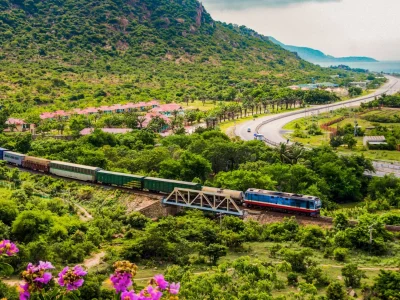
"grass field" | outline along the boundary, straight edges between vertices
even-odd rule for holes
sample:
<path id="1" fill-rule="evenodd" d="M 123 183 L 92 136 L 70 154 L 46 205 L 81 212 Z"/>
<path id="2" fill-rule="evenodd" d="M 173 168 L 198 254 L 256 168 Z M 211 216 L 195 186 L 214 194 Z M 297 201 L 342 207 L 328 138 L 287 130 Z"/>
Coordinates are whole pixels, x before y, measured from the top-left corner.
<path id="1" fill-rule="evenodd" d="M 307 138 L 293 137 L 291 133 L 284 134 L 284 137 L 293 141 L 299 142 L 305 145 L 313 146 L 317 146 L 329 144 L 328 133 L 323 131 L 323 135 L 312 136 L 307 134 L 307 127 L 314 122 L 320 125 L 327 122 L 341 117 L 342 116 L 347 116 L 344 120 L 332 125 L 332 127 L 343 127 L 349 124 L 353 126 L 355 120 L 354 113 L 348 110 L 340 110 L 333 112 L 311 117 L 311 116 L 292 121 L 284 126 L 283 129 L 288 130 L 299 130 L 308 135 Z M 375 160 L 396 161 L 400 161 L 400 151 L 374 150 L 368 150 L 363 145 L 363 137 L 356 137 L 357 143 L 355 147 L 351 150 L 344 146 L 338 148 L 338 152 L 349 154 L 362 154 L 366 157 Z M 389 109 L 383 109 L 381 110 L 372 111 L 362 115 L 361 117 L 356 118 L 358 126 L 361 126 L 362 129 L 366 130 L 366 136 L 369 132 L 368 128 L 372 128 L 378 124 L 388 127 L 400 127 L 400 123 L 381 123 L 371 122 L 362 118 L 369 115 L 392 116 L 399 113 L 399 110 Z"/>

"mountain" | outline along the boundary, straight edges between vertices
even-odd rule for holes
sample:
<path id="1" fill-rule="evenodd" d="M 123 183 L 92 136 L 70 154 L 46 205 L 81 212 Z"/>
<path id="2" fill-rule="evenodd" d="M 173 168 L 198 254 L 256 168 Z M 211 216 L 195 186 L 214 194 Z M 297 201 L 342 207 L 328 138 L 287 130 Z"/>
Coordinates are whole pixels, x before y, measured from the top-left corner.
<path id="1" fill-rule="evenodd" d="M 367 57 L 342 57 L 338 58 L 325 54 L 321 51 L 306 47 L 300 47 L 288 45 L 284 44 L 272 37 L 268 37 L 270 41 L 293 53 L 297 53 L 299 57 L 303 59 L 313 63 L 324 62 L 341 63 L 356 62 L 379 62 L 373 58 Z"/>
<path id="2" fill-rule="evenodd" d="M 10 109 L 19 113 L 34 110 L 44 110 L 43 105 L 52 105 L 54 109 L 64 109 L 129 101 L 142 101 L 156 98 L 168 101 L 180 101 L 187 97 L 192 98 L 204 97 L 230 101 L 235 98 L 238 90 L 244 91 L 252 89 L 261 84 L 272 86 L 287 86 L 289 82 L 304 81 L 310 78 L 329 78 L 330 71 L 300 59 L 297 55 L 285 50 L 259 35 L 244 33 L 236 28 L 214 21 L 204 7 L 197 0 L 113 0 L 0 0 L 0 61 L 2 68 L 0 75 L 0 102 L 11 104 Z"/>

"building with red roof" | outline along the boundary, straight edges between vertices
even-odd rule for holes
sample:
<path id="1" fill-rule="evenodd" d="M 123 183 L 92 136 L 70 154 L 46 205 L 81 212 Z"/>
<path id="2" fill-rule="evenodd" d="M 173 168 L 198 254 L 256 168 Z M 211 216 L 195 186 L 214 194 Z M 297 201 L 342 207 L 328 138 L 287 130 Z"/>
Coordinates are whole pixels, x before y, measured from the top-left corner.
<path id="1" fill-rule="evenodd" d="M 24 120 L 15 118 L 10 118 L 4 123 L 9 127 L 3 131 L 10 132 L 15 131 L 19 132 L 23 132 L 29 130 L 31 126 L 31 125 L 25 122 Z"/>
<path id="2" fill-rule="evenodd" d="M 132 131 L 132 129 L 128 128 L 100 128 L 100 130 L 107 133 L 116 134 L 124 134 Z M 93 133 L 95 129 L 93 128 L 86 128 L 80 131 L 80 135 L 85 136 L 83 135 L 88 135 Z"/>

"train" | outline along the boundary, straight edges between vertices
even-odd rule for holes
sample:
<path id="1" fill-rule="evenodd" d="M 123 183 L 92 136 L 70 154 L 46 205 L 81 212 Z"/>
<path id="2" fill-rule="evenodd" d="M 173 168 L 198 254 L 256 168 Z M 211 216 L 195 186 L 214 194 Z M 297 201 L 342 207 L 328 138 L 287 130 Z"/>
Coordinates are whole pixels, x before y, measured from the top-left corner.
<path id="1" fill-rule="evenodd" d="M 176 188 L 180 188 L 200 191 L 228 196 L 234 200 L 238 204 L 249 208 L 254 207 L 296 214 L 302 214 L 315 217 L 320 216 L 321 204 L 321 200 L 317 197 L 313 196 L 250 188 L 245 192 L 219 188 L 204 186 L 198 183 L 181 181 L 123 173 L 108 171 L 101 168 L 60 161 L 56 161 L 30 156 L 0 148 L 0 160 L 4 160 L 7 163 L 18 167 L 32 170 L 65 178 L 111 186 L 147 191 L 154 193 L 170 194 Z"/>

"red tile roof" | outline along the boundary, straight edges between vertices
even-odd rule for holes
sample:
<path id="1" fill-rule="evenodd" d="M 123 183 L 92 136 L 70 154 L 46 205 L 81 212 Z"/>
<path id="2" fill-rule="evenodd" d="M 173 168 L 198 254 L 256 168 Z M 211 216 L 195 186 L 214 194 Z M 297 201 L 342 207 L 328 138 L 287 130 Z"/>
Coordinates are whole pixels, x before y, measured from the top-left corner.
<path id="1" fill-rule="evenodd" d="M 9 118 L 5 123 L 8 125 L 14 124 L 17 125 L 22 125 L 27 124 L 24 120 L 20 119 L 13 118 Z"/>

